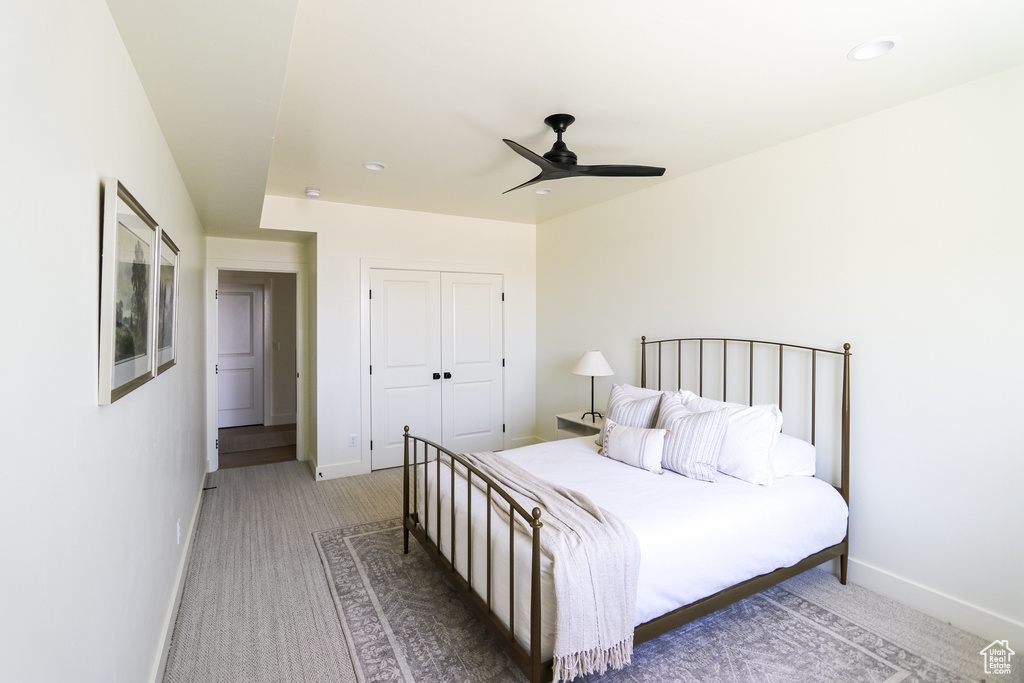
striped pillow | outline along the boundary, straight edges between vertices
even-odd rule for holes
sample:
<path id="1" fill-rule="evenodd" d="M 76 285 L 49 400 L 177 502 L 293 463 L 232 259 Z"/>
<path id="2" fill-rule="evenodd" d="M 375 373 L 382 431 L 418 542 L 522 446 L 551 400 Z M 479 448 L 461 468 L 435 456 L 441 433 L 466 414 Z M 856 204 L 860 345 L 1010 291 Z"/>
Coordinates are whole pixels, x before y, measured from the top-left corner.
<path id="1" fill-rule="evenodd" d="M 726 430 L 728 411 L 723 409 L 699 413 L 692 412 L 680 403 L 678 397 L 666 395 L 662 398 L 656 428 L 668 429 L 662 461 L 663 467 L 696 480 L 714 482 L 719 457 Z"/>
<path id="2" fill-rule="evenodd" d="M 608 457 L 628 465 L 658 474 L 663 474 L 662 461 L 666 430 L 630 427 L 619 424 L 612 420 L 606 420 L 603 453 Z"/>
<path id="3" fill-rule="evenodd" d="M 648 396 L 640 398 L 618 385 L 614 385 L 611 391 L 606 412 L 606 420 L 597 440 L 597 445 L 602 446 L 609 421 L 613 421 L 619 424 L 631 427 L 650 428 L 654 426 L 655 419 L 662 393 L 653 393 Z"/>
<path id="4" fill-rule="evenodd" d="M 770 486 L 774 478 L 773 458 L 777 440 L 783 424 L 783 416 L 777 405 L 761 405 L 749 406 L 697 397 L 690 397 L 685 400 L 685 409 L 699 412 L 724 409 L 728 412 L 726 433 L 717 465 L 719 472 L 756 484 Z"/>

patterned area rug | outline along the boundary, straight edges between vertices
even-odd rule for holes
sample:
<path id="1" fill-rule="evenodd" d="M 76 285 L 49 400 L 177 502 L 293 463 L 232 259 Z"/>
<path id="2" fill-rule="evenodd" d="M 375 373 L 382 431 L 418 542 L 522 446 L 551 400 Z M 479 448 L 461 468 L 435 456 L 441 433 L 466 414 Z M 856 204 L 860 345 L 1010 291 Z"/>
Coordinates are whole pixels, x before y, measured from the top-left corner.
<path id="1" fill-rule="evenodd" d="M 526 681 L 438 571 L 415 540 L 410 538 L 410 554 L 402 554 L 402 526 L 398 519 L 314 533 L 360 682 L 400 681 L 405 683 Z M 586 678 L 587 683 L 748 681 L 823 682 L 951 682 L 968 680 L 781 587 L 776 586 L 634 649 L 632 665 L 622 670 Z"/>

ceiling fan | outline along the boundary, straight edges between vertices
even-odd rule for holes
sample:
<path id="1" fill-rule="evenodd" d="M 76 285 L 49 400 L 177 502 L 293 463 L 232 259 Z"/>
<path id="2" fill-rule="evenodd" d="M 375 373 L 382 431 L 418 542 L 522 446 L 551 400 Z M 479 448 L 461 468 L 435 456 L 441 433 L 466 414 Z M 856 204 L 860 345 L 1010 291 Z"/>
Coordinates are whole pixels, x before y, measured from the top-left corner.
<path id="1" fill-rule="evenodd" d="M 502 139 L 510 148 L 529 161 L 541 168 L 540 174 L 528 181 L 506 191 L 502 194 L 543 181 L 580 176 L 623 177 L 662 176 L 666 168 L 648 166 L 630 165 L 592 165 L 586 166 L 577 164 L 577 155 L 570 150 L 562 140 L 562 134 L 576 119 L 568 114 L 554 114 L 544 119 L 544 123 L 553 129 L 557 136 L 557 140 L 549 151 L 542 156 L 509 139 Z"/>

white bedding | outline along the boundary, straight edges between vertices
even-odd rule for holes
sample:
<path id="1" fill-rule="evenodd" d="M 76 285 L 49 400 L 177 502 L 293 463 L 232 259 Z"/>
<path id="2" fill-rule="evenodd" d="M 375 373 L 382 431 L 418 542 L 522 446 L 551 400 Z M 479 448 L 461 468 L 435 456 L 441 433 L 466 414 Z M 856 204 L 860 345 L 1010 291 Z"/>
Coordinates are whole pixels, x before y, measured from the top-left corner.
<path id="1" fill-rule="evenodd" d="M 641 549 L 635 626 L 741 582 L 791 564 L 843 540 L 847 531 L 847 506 L 832 485 L 812 477 L 793 476 L 777 479 L 771 487 L 760 486 L 722 475 L 713 483 L 692 480 L 670 471 L 657 475 L 599 455 L 594 436 L 539 444 L 500 453 L 520 466 L 548 480 L 580 492 L 625 522 L 636 533 Z M 529 539 L 518 533 L 516 547 L 516 634 L 521 643 L 529 643 Z M 550 562 L 542 558 L 542 659 L 551 658 L 553 611 L 551 603 Z M 493 560 L 492 605 L 504 622 L 508 623 L 508 555 Z M 467 568 L 465 542 L 465 485 L 456 484 L 457 567 L 464 577 Z M 474 587 L 486 597 L 485 530 L 483 523 L 474 533 Z M 450 553 L 449 474 L 442 466 L 442 552 Z M 508 543 L 508 529 L 493 516 L 492 544 L 496 553 Z M 430 464 L 430 537 L 436 538 L 435 469 Z M 474 492 L 473 519 L 482 521 L 485 507 L 482 494 Z M 417 498 L 422 514 L 422 487 Z"/>

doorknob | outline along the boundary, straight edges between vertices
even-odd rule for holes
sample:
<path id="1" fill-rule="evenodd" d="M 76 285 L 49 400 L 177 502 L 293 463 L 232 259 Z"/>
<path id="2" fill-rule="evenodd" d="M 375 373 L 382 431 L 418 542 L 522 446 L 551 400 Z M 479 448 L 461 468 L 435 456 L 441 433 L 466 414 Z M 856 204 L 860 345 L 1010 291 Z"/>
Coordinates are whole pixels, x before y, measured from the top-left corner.
<path id="1" fill-rule="evenodd" d="M 441 379 L 441 374 L 436 372 L 434 373 L 433 374 L 433 380 L 437 380 Z"/>
<path id="2" fill-rule="evenodd" d="M 452 376 L 450 372 L 444 372 L 444 379 L 451 379 L 451 375 Z"/>

